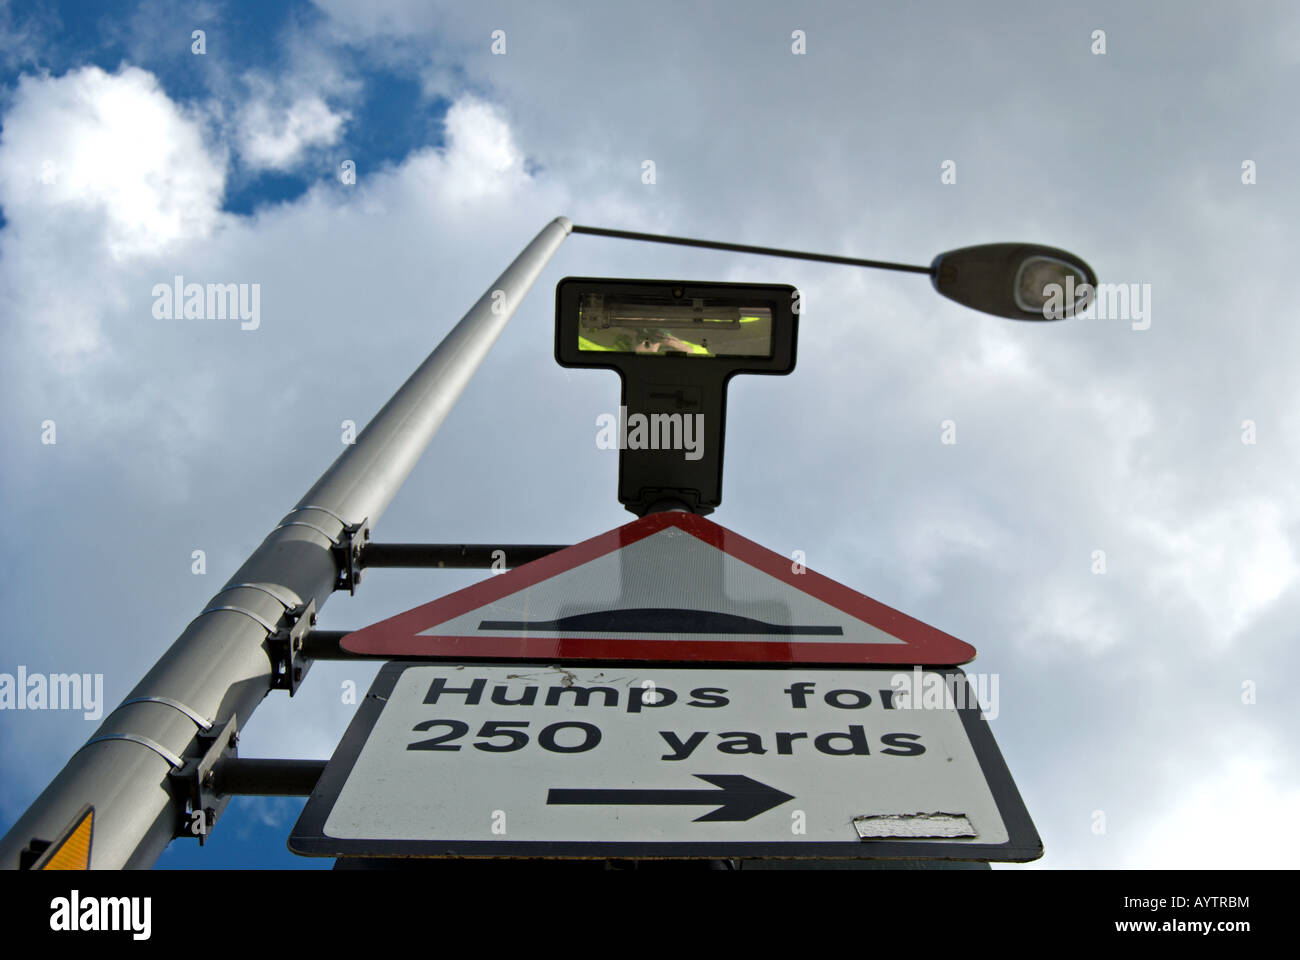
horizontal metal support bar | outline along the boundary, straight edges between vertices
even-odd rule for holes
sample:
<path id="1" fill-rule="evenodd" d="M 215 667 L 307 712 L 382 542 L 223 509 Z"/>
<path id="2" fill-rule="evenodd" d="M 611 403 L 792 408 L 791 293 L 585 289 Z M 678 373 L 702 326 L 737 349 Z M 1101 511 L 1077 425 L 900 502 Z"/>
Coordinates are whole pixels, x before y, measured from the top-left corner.
<path id="1" fill-rule="evenodd" d="M 219 761 L 214 768 L 214 791 L 221 795 L 291 796 L 310 796 L 326 765 L 324 760 L 243 758 L 231 757 Z"/>
<path id="2" fill-rule="evenodd" d="M 572 225 L 572 233 L 695 247 L 855 266 L 927 274 L 931 273 L 931 267 L 924 265 L 911 265 L 894 262 L 855 258 L 766 247 L 618 230 L 586 226 Z"/>
<path id="3" fill-rule="evenodd" d="M 566 545 L 523 545 L 376 543 L 370 542 L 362 548 L 360 562 L 363 567 L 378 568 L 510 568 L 519 566 L 566 548 Z"/>
<path id="4" fill-rule="evenodd" d="M 393 658 L 387 656 L 355 654 L 341 648 L 341 639 L 353 631 L 314 630 L 304 636 L 300 654 L 304 659 L 313 660 L 388 660 Z"/>

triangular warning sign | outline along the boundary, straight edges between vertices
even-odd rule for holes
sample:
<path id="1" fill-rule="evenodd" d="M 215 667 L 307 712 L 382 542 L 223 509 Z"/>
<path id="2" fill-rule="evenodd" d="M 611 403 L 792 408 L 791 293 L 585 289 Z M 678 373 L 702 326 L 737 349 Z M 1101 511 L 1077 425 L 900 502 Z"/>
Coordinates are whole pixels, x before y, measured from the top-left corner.
<path id="1" fill-rule="evenodd" d="M 679 512 L 656 513 L 345 636 L 341 645 L 351 653 L 394 658 L 778 663 L 956 665 L 973 660 L 976 650 L 970 645 L 778 555 L 700 516 Z"/>

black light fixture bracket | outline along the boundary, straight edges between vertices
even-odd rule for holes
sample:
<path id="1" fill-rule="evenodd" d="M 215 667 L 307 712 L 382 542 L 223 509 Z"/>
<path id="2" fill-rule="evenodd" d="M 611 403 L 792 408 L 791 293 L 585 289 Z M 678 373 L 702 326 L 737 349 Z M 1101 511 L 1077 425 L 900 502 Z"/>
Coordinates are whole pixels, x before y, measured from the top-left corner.
<path id="1" fill-rule="evenodd" d="M 789 374 L 795 366 L 799 293 L 792 285 L 568 277 L 556 289 L 556 361 L 562 366 L 616 369 L 622 381 L 620 410 L 603 416 L 605 442 L 619 447 L 618 500 L 637 516 L 670 507 L 707 515 L 721 503 L 727 384 L 738 373 Z"/>

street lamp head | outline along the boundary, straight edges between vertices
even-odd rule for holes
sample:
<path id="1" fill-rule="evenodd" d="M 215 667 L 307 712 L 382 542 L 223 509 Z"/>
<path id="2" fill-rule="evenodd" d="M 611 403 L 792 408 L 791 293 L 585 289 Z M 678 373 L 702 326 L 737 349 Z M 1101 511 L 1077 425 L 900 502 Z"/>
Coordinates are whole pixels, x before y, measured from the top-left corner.
<path id="1" fill-rule="evenodd" d="M 979 311 L 1013 319 L 1041 321 L 1073 316 L 1090 302 L 1095 292 L 1097 278 L 1090 266 L 1078 257 L 1061 249 L 1026 243 L 998 243 L 968 247 L 941 254 L 931 263 L 931 278 L 936 290 L 947 297 Z"/>

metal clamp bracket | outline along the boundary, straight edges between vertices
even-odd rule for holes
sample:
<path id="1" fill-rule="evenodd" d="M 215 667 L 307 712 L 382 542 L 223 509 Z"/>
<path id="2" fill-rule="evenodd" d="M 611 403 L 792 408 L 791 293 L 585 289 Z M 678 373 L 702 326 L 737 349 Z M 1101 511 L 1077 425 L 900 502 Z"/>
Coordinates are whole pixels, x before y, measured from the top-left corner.
<path id="1" fill-rule="evenodd" d="M 77 752 L 93 744 L 115 740 L 132 742 L 146 747 L 164 759 L 174 769 L 180 767 L 183 762 L 180 757 L 156 741 L 146 736 L 140 734 L 115 732 L 101 735 L 89 740 L 79 748 Z"/>
<path id="2" fill-rule="evenodd" d="M 282 585 L 267 583 L 237 582 L 225 586 L 216 596 L 238 589 L 252 589 L 270 596 L 278 602 L 287 610 L 292 611 L 302 605 L 302 600 L 294 591 Z"/>
<path id="3" fill-rule="evenodd" d="M 229 720 L 197 735 L 197 740 L 204 749 L 200 756 L 190 758 L 180 767 L 169 772 L 176 793 L 183 801 L 180 818 L 174 832 L 174 837 L 197 837 L 201 846 L 232 797 L 217 793 L 214 769 L 221 759 L 236 756 L 238 736 L 236 719 L 233 715 Z"/>
<path id="4" fill-rule="evenodd" d="M 370 539 L 370 530 L 368 517 L 359 522 L 352 524 L 345 524 L 340 532 L 337 543 L 331 548 L 339 567 L 339 573 L 334 590 L 348 589 L 353 596 L 362 576 L 361 552 L 364 546 Z"/>
<path id="5" fill-rule="evenodd" d="M 203 731 L 212 728 L 213 722 L 197 711 L 174 699 L 162 696 L 142 696 L 124 700 L 118 708 L 132 704 L 150 702 L 168 706 L 182 713 L 190 719 Z"/>
<path id="6" fill-rule="evenodd" d="M 293 696 L 311 665 L 311 660 L 302 656 L 303 640 L 317 620 L 315 601 L 314 597 L 303 607 L 285 611 L 289 623 L 268 635 L 266 642 L 272 665 L 271 689 L 285 689 Z"/>

